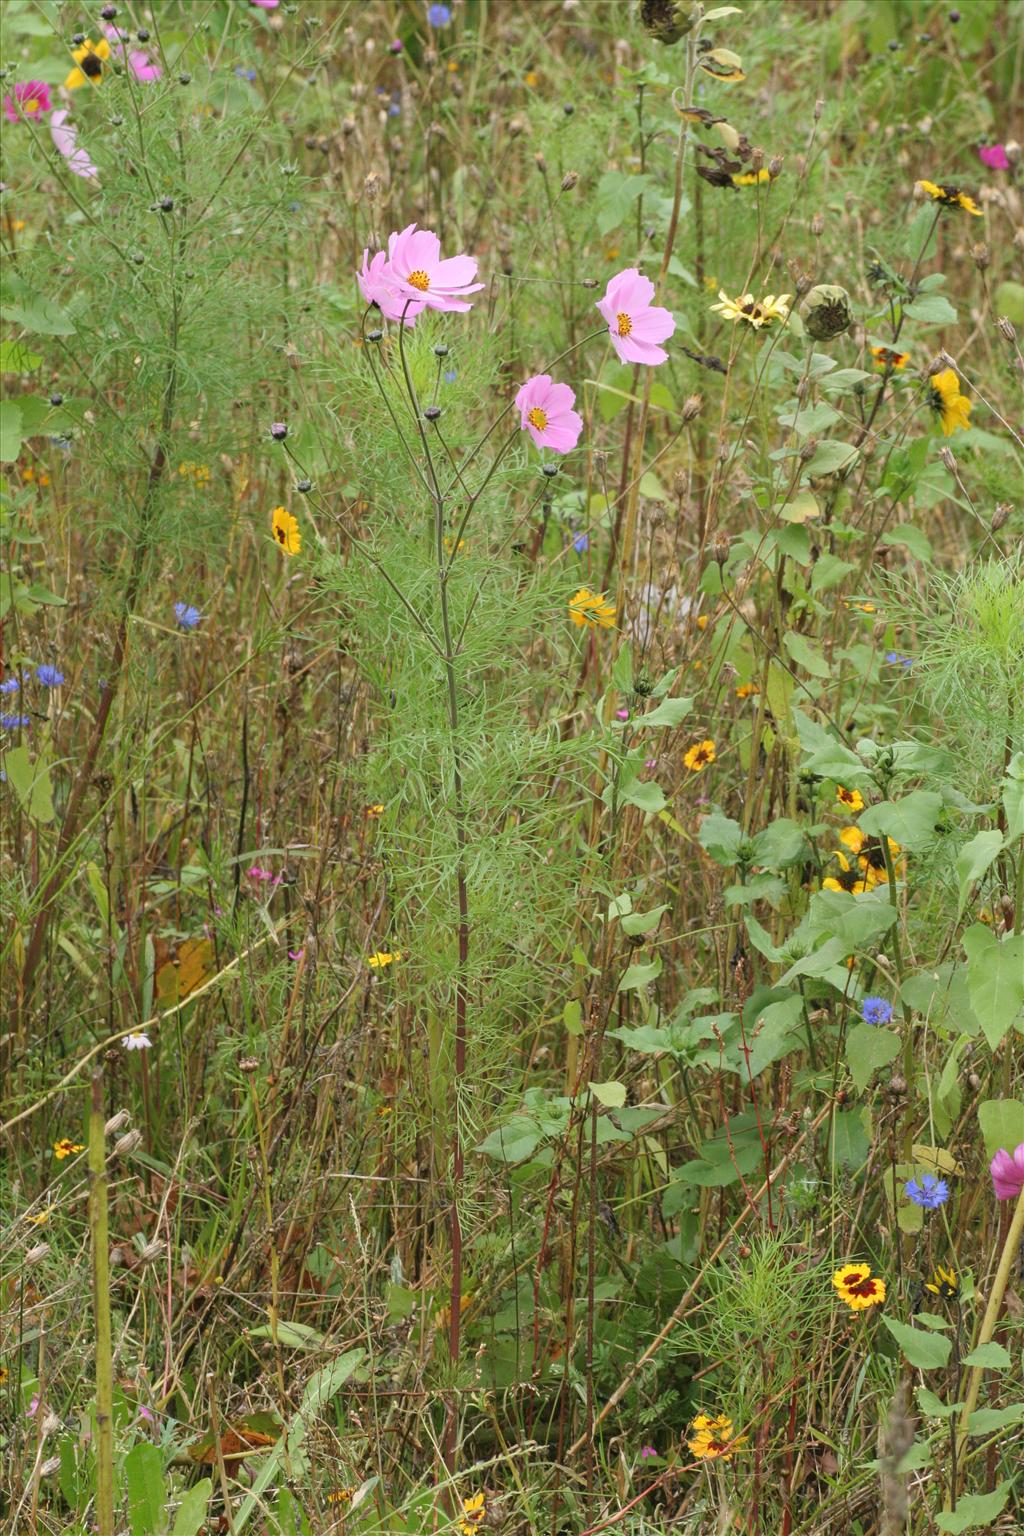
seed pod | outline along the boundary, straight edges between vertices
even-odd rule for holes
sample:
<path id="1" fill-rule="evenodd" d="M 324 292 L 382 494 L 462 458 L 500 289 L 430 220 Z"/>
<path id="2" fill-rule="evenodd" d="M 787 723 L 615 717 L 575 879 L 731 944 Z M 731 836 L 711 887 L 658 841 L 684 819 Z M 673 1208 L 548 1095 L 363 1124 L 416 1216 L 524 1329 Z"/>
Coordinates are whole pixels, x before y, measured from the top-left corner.
<path id="1" fill-rule="evenodd" d="M 570 191 L 575 187 L 579 179 L 578 171 L 571 171 L 566 173 L 561 182 L 561 191 L 566 192 Z"/>
<path id="2" fill-rule="evenodd" d="M 991 521 L 991 528 L 993 532 L 998 532 L 1008 521 L 1012 508 L 1012 504 L 1003 502 L 996 505 Z"/>
<path id="3" fill-rule="evenodd" d="M 693 18 L 687 16 L 677 0 L 640 0 L 639 19 L 643 30 L 656 41 L 669 46 L 679 41 L 693 26 Z"/>
<path id="4" fill-rule="evenodd" d="M 849 296 L 845 289 L 837 285 L 819 284 L 808 293 L 803 318 L 805 329 L 814 340 L 824 341 L 836 338 L 848 330 L 852 320 Z"/>
<path id="5" fill-rule="evenodd" d="M 703 399 L 700 395 L 695 394 L 687 397 L 683 404 L 682 417 L 684 422 L 688 422 L 696 418 L 701 412 L 704 404 Z"/>

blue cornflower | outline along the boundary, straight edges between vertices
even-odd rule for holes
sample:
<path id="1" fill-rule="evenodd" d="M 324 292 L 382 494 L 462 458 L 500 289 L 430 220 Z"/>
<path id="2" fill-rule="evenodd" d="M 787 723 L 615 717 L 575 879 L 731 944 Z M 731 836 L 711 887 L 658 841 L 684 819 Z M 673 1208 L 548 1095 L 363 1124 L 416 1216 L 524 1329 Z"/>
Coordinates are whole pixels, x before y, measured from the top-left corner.
<path id="1" fill-rule="evenodd" d="M 885 660 L 888 664 L 901 666 L 904 670 L 909 670 L 913 664 L 913 658 L 901 655 L 894 651 L 888 651 L 885 656 Z"/>
<path id="2" fill-rule="evenodd" d="M 252 82 L 256 79 L 256 70 L 252 68 L 247 68 L 240 65 L 235 66 L 235 73 L 237 77 Z"/>
<path id="3" fill-rule="evenodd" d="M 589 533 L 583 532 L 578 534 L 574 537 L 573 544 L 574 550 L 581 555 L 589 550 Z"/>
<path id="4" fill-rule="evenodd" d="M 442 3 L 434 3 L 429 6 L 427 13 L 427 21 L 432 28 L 443 28 L 450 23 L 452 14 L 449 6 Z"/>
<path id="5" fill-rule="evenodd" d="M 202 617 L 197 607 L 178 601 L 174 606 L 174 611 L 177 622 L 183 630 L 190 631 L 198 627 Z"/>
<path id="6" fill-rule="evenodd" d="M 0 681 L 0 694 L 12 694 L 18 692 L 20 688 L 20 682 L 18 678 L 13 676 Z"/>
<path id="7" fill-rule="evenodd" d="M 923 1174 L 920 1181 L 910 1180 L 905 1185 L 905 1196 L 915 1204 L 927 1210 L 937 1209 L 949 1199 L 949 1187 L 945 1180 L 940 1179 L 931 1174 Z"/>
<path id="8" fill-rule="evenodd" d="M 444 376 L 445 382 L 450 383 L 454 383 L 457 378 L 457 371 L 454 369 L 449 369 L 445 371 Z"/>
<path id="9" fill-rule="evenodd" d="M 399 102 L 392 101 L 387 109 L 389 117 L 398 117 L 401 113 L 401 108 Z"/>
<path id="10" fill-rule="evenodd" d="M 30 719 L 28 715 L 16 714 L 2 714 L 0 717 L 0 729 L 7 730 L 15 730 L 21 727 L 28 727 L 30 723 Z"/>
<path id="11" fill-rule="evenodd" d="M 42 664 L 37 668 L 36 677 L 40 684 L 48 688 L 57 688 L 64 684 L 65 679 L 64 674 L 55 667 L 49 664 Z"/>
<path id="12" fill-rule="evenodd" d="M 869 996 L 864 999 L 862 1005 L 862 1017 L 865 1022 L 871 1025 L 887 1025 L 892 1018 L 893 1010 L 891 1003 L 882 997 Z"/>

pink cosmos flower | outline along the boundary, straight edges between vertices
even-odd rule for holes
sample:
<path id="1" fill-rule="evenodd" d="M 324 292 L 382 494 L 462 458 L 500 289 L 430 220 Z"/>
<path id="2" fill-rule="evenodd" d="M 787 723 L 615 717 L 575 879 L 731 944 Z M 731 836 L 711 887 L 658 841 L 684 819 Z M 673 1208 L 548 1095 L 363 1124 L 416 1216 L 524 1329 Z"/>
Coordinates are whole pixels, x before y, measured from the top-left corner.
<path id="1" fill-rule="evenodd" d="M 1001 1201 L 1017 1198 L 1024 1187 L 1024 1141 L 1017 1146 L 1012 1154 L 1007 1150 L 1000 1148 L 990 1162 L 990 1171 L 996 1198 Z"/>
<path id="2" fill-rule="evenodd" d="M 402 321 L 409 326 L 413 325 L 417 316 L 425 306 L 425 301 L 418 299 L 411 302 L 399 293 L 397 285 L 392 276 L 386 254 L 382 251 L 377 252 L 372 259 L 368 261 L 368 251 L 364 249 L 362 269 L 356 273 L 361 293 L 368 304 L 375 304 L 386 318 L 393 321 Z"/>
<path id="3" fill-rule="evenodd" d="M 576 397 L 571 388 L 563 383 L 554 383 L 548 374 L 533 375 L 519 390 L 514 401 L 521 417 L 521 429 L 528 430 L 537 448 L 548 448 L 560 453 L 567 453 L 576 446 L 583 428 L 582 417 L 573 408 Z"/>
<path id="4" fill-rule="evenodd" d="M 268 10 L 272 10 L 277 8 L 279 4 L 279 0 L 250 0 L 250 4 L 258 8 Z"/>
<path id="5" fill-rule="evenodd" d="M 158 80 L 162 77 L 162 68 L 152 60 L 146 52 L 141 50 L 131 50 L 127 48 L 128 34 L 119 30 L 116 26 L 105 26 L 103 29 L 114 55 L 119 58 L 126 58 L 132 73 L 137 80 L 143 83 L 148 83 Z"/>
<path id="6" fill-rule="evenodd" d="M 621 361 L 653 366 L 665 362 L 668 355 L 659 344 L 669 338 L 675 330 L 675 321 L 669 310 L 650 304 L 655 292 L 653 283 L 634 268 L 628 268 L 610 278 L 604 298 L 595 305 L 608 323 L 612 344 Z"/>
<path id="7" fill-rule="evenodd" d="M 468 312 L 472 306 L 466 300 L 467 295 L 483 288 L 485 284 L 473 282 L 477 271 L 477 261 L 464 254 L 441 260 L 439 238 L 432 232 L 418 229 L 414 223 L 399 233 L 391 233 L 388 244 L 388 275 L 403 300 L 422 301 L 427 307 L 446 312 Z"/>
<path id="8" fill-rule="evenodd" d="M 51 99 L 48 85 L 39 81 L 31 80 L 14 84 L 13 95 L 6 95 L 3 102 L 5 115 L 10 122 L 17 123 L 25 118 L 33 118 L 51 110 Z"/>
<path id="9" fill-rule="evenodd" d="M 984 165 L 991 169 L 1008 170 L 1010 165 L 1004 144 L 995 144 L 988 146 L 979 146 L 978 151 L 979 157 Z"/>
<path id="10" fill-rule="evenodd" d="M 69 122 L 69 112 L 63 109 L 53 112 L 50 121 L 51 136 L 55 147 L 67 162 L 69 170 L 75 175 L 85 179 L 98 179 L 98 170 L 85 150 L 77 146 L 77 128 Z"/>

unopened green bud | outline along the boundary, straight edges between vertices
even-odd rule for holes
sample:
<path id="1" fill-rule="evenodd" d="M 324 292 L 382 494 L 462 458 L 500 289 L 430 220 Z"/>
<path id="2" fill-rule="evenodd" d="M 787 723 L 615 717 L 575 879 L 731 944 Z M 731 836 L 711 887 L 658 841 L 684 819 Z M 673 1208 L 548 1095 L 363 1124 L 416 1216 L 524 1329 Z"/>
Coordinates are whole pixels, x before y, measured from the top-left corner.
<path id="1" fill-rule="evenodd" d="M 845 289 L 837 285 L 819 284 L 808 292 L 802 316 L 806 333 L 815 341 L 824 341 L 836 338 L 847 331 L 852 321 L 849 295 Z"/>

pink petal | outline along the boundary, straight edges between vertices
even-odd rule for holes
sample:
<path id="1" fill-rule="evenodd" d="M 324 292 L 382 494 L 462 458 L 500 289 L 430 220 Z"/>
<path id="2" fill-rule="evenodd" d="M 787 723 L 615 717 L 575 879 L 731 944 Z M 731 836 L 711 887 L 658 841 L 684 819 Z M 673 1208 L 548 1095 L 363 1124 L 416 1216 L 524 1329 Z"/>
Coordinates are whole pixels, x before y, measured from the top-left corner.
<path id="1" fill-rule="evenodd" d="M 612 333 L 612 344 L 622 361 L 639 363 L 648 366 L 654 366 L 667 361 L 668 355 L 662 348 L 636 339 L 632 336 L 622 337 Z"/>
<path id="2" fill-rule="evenodd" d="M 632 327 L 631 336 L 639 342 L 654 344 L 659 343 L 669 338 L 675 331 L 675 321 L 670 311 L 659 307 L 651 307 L 636 311 L 631 311 Z"/>
<path id="3" fill-rule="evenodd" d="M 97 179 L 98 170 L 85 150 L 77 147 L 77 128 L 66 121 L 69 116 L 68 110 L 60 110 L 52 113 L 50 120 L 51 136 L 55 147 L 68 163 L 68 169 L 74 174 L 84 179 Z"/>
<path id="4" fill-rule="evenodd" d="M 564 412 L 571 412 L 576 400 L 574 391 L 566 384 L 559 382 L 551 385 L 547 398 L 547 411 L 553 415 L 560 415 Z"/>
<path id="5" fill-rule="evenodd" d="M 449 290 L 466 288 L 476 277 L 478 264 L 476 260 L 464 254 L 437 262 L 431 274 L 431 286 Z"/>
<path id="6" fill-rule="evenodd" d="M 576 447 L 583 428 L 582 418 L 575 411 L 569 411 L 564 419 L 549 422 L 544 435 L 547 448 L 560 453 L 567 453 Z"/>

